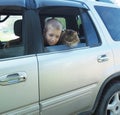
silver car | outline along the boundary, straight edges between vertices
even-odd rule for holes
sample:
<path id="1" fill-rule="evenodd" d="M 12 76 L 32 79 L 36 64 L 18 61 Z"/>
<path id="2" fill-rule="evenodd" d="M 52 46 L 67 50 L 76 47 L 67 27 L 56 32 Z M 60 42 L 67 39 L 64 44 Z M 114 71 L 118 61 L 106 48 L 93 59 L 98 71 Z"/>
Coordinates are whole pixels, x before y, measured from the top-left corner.
<path id="1" fill-rule="evenodd" d="M 116 5 L 110 3 L 94 2 L 86 0 L 13 0 L 0 0 L 0 115 L 72 115 L 76 114 L 83 115 L 120 115 L 120 8 Z M 45 45 L 44 29 L 46 21 L 50 19 L 57 19 L 62 25 L 62 32 L 69 29 L 75 31 L 80 41 L 76 46 L 70 47 L 60 42 L 54 45 Z M 68 40 L 73 36 L 68 35 Z"/>

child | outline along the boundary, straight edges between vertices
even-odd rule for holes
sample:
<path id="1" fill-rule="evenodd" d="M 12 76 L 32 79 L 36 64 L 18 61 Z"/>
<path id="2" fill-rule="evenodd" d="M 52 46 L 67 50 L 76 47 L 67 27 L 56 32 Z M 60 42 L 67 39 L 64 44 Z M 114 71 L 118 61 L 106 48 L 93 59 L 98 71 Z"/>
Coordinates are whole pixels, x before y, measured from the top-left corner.
<path id="1" fill-rule="evenodd" d="M 47 22 L 45 24 L 44 33 L 45 41 L 45 45 L 51 45 L 49 46 L 56 45 L 59 41 L 62 30 L 62 24 L 56 19 L 51 19 L 47 20 Z"/>

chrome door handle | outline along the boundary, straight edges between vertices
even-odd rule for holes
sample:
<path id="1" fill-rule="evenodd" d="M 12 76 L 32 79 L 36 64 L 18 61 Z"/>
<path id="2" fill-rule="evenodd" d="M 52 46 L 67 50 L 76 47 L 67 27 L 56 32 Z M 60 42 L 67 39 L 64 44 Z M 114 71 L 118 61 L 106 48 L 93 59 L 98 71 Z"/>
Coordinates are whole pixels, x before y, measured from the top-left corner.
<path id="1" fill-rule="evenodd" d="M 25 72 L 20 72 L 12 74 L 8 75 L 5 75 L 0 77 L 0 85 L 4 86 L 18 83 L 26 81 L 26 78 L 27 76 Z"/>
<path id="2" fill-rule="evenodd" d="M 109 59 L 106 54 L 102 55 L 97 58 L 97 61 L 101 63 L 102 62 L 108 61 Z"/>

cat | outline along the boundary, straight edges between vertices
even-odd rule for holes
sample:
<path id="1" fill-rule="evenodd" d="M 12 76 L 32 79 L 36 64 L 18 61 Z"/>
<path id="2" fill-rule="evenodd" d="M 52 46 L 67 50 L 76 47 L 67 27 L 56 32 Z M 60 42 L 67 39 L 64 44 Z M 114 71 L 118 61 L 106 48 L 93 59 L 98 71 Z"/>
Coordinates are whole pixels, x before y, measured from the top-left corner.
<path id="1" fill-rule="evenodd" d="M 63 31 L 61 35 L 61 38 L 62 44 L 66 45 L 72 48 L 77 46 L 78 44 L 79 42 L 80 44 L 80 40 L 78 36 L 77 32 L 71 29 L 67 29 Z"/>

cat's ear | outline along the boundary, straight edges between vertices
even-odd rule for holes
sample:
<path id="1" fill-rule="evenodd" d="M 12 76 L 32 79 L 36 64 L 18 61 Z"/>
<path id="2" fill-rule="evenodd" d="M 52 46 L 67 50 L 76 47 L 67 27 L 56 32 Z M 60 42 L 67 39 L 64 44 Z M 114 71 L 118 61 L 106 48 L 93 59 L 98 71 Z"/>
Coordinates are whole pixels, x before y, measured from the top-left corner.
<path id="1" fill-rule="evenodd" d="M 65 31 L 66 30 L 62 31 L 60 37 L 60 39 L 62 42 L 65 34 Z"/>
<path id="2" fill-rule="evenodd" d="M 65 34 L 65 30 L 64 30 L 61 32 L 61 36 L 63 36 Z"/>
<path id="3" fill-rule="evenodd" d="M 77 36 L 78 36 L 78 34 L 75 30 L 74 35 Z"/>

